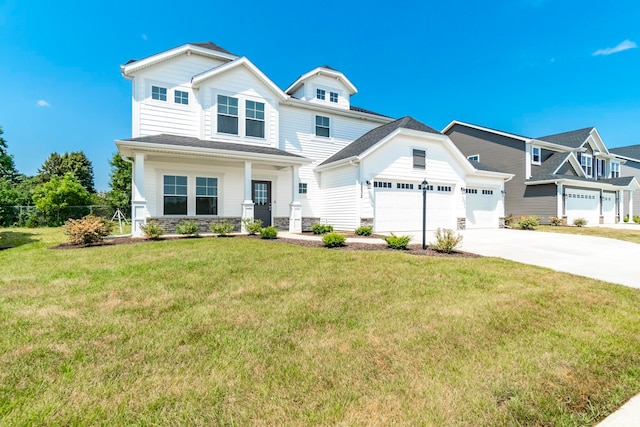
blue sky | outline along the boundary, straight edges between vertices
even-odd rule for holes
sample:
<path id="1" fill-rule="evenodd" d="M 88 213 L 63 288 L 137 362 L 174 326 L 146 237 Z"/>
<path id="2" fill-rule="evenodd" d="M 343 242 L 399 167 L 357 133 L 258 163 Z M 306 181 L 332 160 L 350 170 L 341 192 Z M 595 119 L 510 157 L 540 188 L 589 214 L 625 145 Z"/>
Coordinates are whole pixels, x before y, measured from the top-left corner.
<path id="1" fill-rule="evenodd" d="M 140 58 L 189 42 L 211 41 L 252 61 L 283 90 L 301 74 L 325 63 L 344 72 L 360 91 L 352 99 L 352 104 L 395 117 L 409 115 L 439 130 L 454 119 L 534 137 L 596 125 L 608 147 L 640 144 L 640 4 L 637 0 L 603 1 L 533 0 L 384 2 L 380 1 L 269 2 L 169 1 L 105 2 L 0 0 L 0 124 L 20 172 L 33 175 L 50 153 L 83 150 L 93 163 L 97 189 L 108 190 L 108 160 L 116 150 L 114 140 L 131 136 L 130 83 L 121 76 L 118 66 L 132 58 Z"/>

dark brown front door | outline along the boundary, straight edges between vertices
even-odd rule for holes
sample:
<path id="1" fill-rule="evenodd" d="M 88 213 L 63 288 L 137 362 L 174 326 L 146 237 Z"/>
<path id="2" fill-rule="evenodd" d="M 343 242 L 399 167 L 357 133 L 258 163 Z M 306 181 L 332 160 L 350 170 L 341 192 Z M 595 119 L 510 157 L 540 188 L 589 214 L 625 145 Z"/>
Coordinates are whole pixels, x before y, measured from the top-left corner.
<path id="1" fill-rule="evenodd" d="M 252 197 L 254 204 L 254 220 L 261 220 L 264 227 L 270 226 L 272 225 L 271 218 L 271 181 L 252 181 Z"/>

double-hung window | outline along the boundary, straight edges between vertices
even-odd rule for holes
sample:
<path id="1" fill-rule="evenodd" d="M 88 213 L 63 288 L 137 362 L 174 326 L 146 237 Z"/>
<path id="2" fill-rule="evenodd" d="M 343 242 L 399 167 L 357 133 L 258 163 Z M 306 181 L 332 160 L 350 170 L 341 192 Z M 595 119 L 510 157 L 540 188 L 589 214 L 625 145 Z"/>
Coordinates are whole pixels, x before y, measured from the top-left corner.
<path id="1" fill-rule="evenodd" d="M 413 152 L 413 168 L 416 169 L 425 169 L 426 167 L 426 152 L 423 150 L 418 150 L 414 149 Z"/>
<path id="2" fill-rule="evenodd" d="M 167 99 L 167 89 L 163 87 L 155 86 L 151 86 L 151 91 L 152 99 L 162 101 L 166 101 Z"/>
<path id="3" fill-rule="evenodd" d="M 265 118 L 264 103 L 247 100 L 246 103 L 246 135 L 254 137 L 264 138 Z"/>
<path id="4" fill-rule="evenodd" d="M 583 170 L 587 177 L 592 177 L 593 175 L 593 159 L 591 155 L 586 154 L 582 154 L 581 157 L 581 165 L 583 169 Z"/>
<path id="5" fill-rule="evenodd" d="M 316 98 L 320 100 L 325 100 L 326 98 L 326 91 L 322 89 L 317 89 L 316 92 Z"/>
<path id="6" fill-rule="evenodd" d="M 620 177 L 620 163 L 618 162 L 611 162 L 611 178 L 616 178 Z"/>
<path id="7" fill-rule="evenodd" d="M 326 137 L 330 137 L 330 121 L 329 117 L 320 116 L 316 116 L 315 125 L 315 132 L 316 136 Z"/>
<path id="8" fill-rule="evenodd" d="M 238 135 L 238 99 L 236 98 L 223 95 L 218 95 L 217 99 L 218 103 L 218 109 L 217 132 Z"/>
<path id="9" fill-rule="evenodd" d="M 605 172 L 606 162 L 604 159 L 596 159 L 596 174 L 597 178 L 601 178 L 605 176 Z"/>
<path id="10" fill-rule="evenodd" d="M 338 101 L 338 93 L 334 92 L 330 92 L 330 102 L 337 103 Z"/>
<path id="11" fill-rule="evenodd" d="M 200 177 L 196 177 L 196 215 L 218 215 L 218 207 L 217 178 Z"/>
<path id="12" fill-rule="evenodd" d="M 184 91 L 176 90 L 174 92 L 174 101 L 177 105 L 178 104 L 188 105 L 188 92 Z"/>
<path id="13" fill-rule="evenodd" d="M 164 191 L 163 189 L 164 196 L 164 215 L 187 215 L 187 176 L 182 176 L 164 175 Z"/>
<path id="14" fill-rule="evenodd" d="M 541 148 L 539 147 L 532 147 L 531 150 L 532 159 L 532 164 L 540 165 L 541 163 Z"/>

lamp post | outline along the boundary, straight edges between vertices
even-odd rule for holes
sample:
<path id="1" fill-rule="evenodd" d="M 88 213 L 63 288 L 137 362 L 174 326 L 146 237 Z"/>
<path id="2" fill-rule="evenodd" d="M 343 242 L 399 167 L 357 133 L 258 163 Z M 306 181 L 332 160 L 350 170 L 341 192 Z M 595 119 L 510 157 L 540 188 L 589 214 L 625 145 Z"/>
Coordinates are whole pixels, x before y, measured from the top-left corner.
<path id="1" fill-rule="evenodd" d="M 423 197 L 423 210 L 422 233 L 422 250 L 426 250 L 427 247 L 426 242 L 426 207 L 427 189 L 428 183 L 426 179 L 426 177 L 421 184 L 422 185 Z"/>

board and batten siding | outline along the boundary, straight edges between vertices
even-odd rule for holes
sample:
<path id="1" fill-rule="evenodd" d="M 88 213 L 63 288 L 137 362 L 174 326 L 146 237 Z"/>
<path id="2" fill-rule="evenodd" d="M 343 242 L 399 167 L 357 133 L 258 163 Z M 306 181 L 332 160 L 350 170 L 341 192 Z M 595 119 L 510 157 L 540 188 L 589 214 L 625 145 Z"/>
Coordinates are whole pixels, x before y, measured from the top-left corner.
<path id="1" fill-rule="evenodd" d="M 358 206 L 359 195 L 357 183 L 357 167 L 350 165 L 344 166 L 322 172 L 322 193 L 324 209 L 322 209 L 321 222 L 331 224 L 336 230 L 353 230 L 359 225 Z"/>
<path id="2" fill-rule="evenodd" d="M 221 60 L 195 55 L 188 56 L 185 54 L 136 72 L 133 82 L 133 93 L 132 104 L 133 114 L 132 137 L 153 135 L 163 133 L 194 137 L 200 137 L 200 108 L 198 98 L 198 92 L 190 89 L 190 81 L 193 76 L 223 64 Z M 151 99 L 151 88 L 154 85 L 167 88 L 167 101 L 159 101 Z M 189 104 L 185 105 L 174 103 L 174 93 L 176 89 L 189 93 Z"/>

